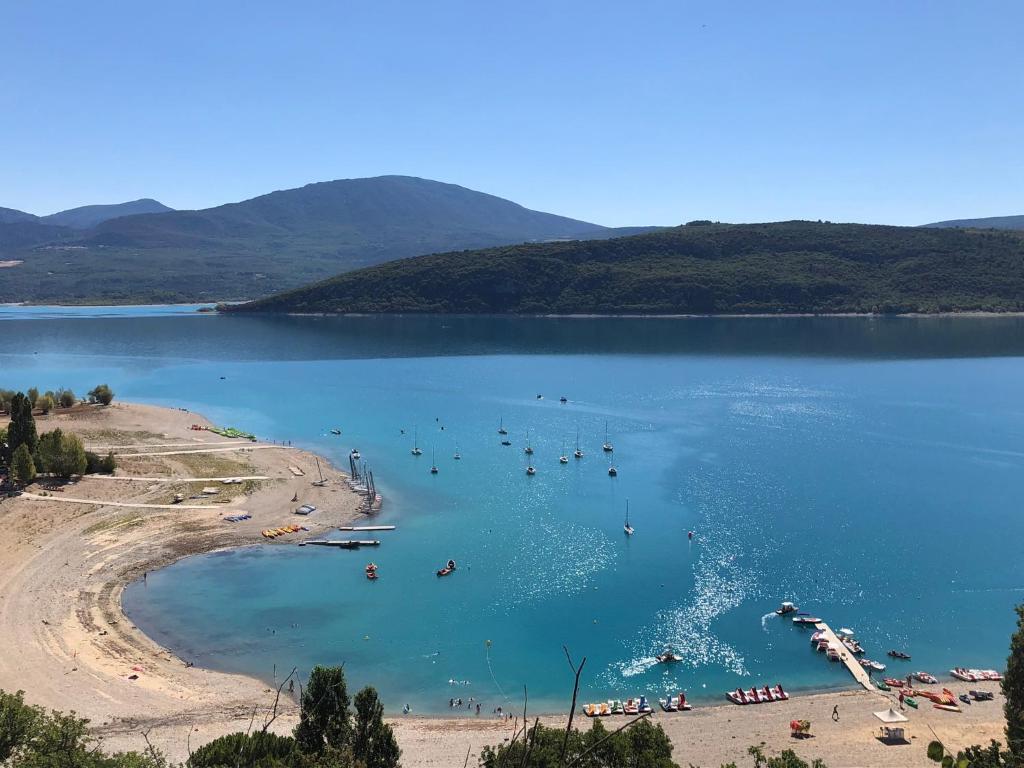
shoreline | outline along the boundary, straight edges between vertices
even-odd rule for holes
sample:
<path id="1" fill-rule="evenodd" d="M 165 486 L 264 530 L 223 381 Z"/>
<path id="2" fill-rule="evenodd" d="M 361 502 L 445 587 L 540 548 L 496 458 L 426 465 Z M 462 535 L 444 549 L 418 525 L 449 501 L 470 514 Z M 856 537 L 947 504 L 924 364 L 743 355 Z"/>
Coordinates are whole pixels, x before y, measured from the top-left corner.
<path id="1" fill-rule="evenodd" d="M 237 307 L 258 299 L 223 301 L 214 300 L 163 304 L 146 303 L 140 304 L 79 303 L 69 304 L 52 303 L 8 302 L 0 303 L 0 308 L 54 309 L 106 309 L 117 310 L 166 308 L 183 309 L 194 306 L 193 314 L 239 314 L 263 316 L 306 317 L 364 317 L 368 318 L 389 317 L 490 318 L 531 319 L 662 319 L 758 319 L 833 318 L 891 319 L 907 318 L 977 318 L 1024 317 L 1023 311 L 995 311 L 977 310 L 929 312 L 882 313 L 862 312 L 817 312 L 697 313 L 640 314 L 634 313 L 573 313 L 569 314 L 547 313 L 512 314 L 496 313 L 389 312 L 383 313 L 349 312 L 278 312 L 262 310 L 240 311 L 232 309 L 222 313 L 218 306 Z"/>
<path id="2" fill-rule="evenodd" d="M 27 691 L 27 701 L 91 718 L 91 730 L 109 750 L 144 749 L 143 733 L 175 762 L 185 760 L 188 750 L 219 736 L 263 724 L 273 704 L 274 690 L 260 678 L 191 666 L 136 628 L 120 602 L 125 588 L 142 575 L 190 556 L 251 546 L 281 546 L 258 535 L 260 528 L 294 522 L 292 493 L 322 509 L 302 522 L 313 528 L 307 536 L 359 519 L 355 496 L 344 483 L 345 475 L 320 458 L 330 483 L 326 489 L 310 486 L 316 454 L 297 447 L 266 444 L 268 450 L 246 451 L 255 444 L 241 440 L 236 451 L 194 453 L 222 439 L 190 427 L 210 423 L 198 414 L 167 407 L 118 403 L 110 407 L 82 406 L 39 418 L 39 432 L 57 425 L 81 435 L 88 446 L 121 446 L 119 482 L 87 477 L 75 483 L 66 502 L 51 502 L 47 497 L 0 499 L 0 520 L 8 534 L 0 540 L 0 644 L 20 651 L 0 658 L 0 689 Z M 746 759 L 746 747 L 763 742 L 770 753 L 793 747 L 805 760 L 821 756 L 832 768 L 857 765 L 928 766 L 924 750 L 934 727 L 947 743 L 961 747 L 1003 737 L 1002 696 L 957 715 L 927 710 L 911 713 L 913 743 L 900 749 L 881 746 L 872 736 L 880 725 L 870 712 L 887 707 L 885 694 L 850 688 L 794 690 L 790 700 L 766 706 L 742 706 L 696 697 L 693 712 L 653 715 L 673 740 L 677 763 L 710 766 Z M 407 767 L 452 765 L 510 737 L 516 722 L 457 712 L 390 716 Z M 225 504 L 164 505 L 160 508 L 126 508 L 72 502 L 70 496 L 116 503 L 156 503 L 181 487 L 195 493 L 214 477 L 260 476 L 270 480 L 217 488 L 242 491 Z M 297 721 L 297 704 L 283 697 L 272 730 L 286 734 Z M 787 725 L 792 718 L 812 719 L 815 739 L 792 741 Z M 255 519 L 229 525 L 221 516 L 244 509 Z M 566 711 L 539 715 L 544 724 L 564 727 Z M 830 722 L 833 705 L 843 712 L 842 728 Z M 578 706 L 576 727 L 591 725 Z M 612 728 L 627 721 L 623 717 L 602 718 Z M 44 491 L 60 498 L 66 485 Z M 972 686 L 947 683 L 957 694 Z M 165 444 L 157 451 L 146 451 L 147 444 Z M 166 443 L 183 449 L 168 455 Z M 299 478 L 291 469 L 309 470 Z"/>

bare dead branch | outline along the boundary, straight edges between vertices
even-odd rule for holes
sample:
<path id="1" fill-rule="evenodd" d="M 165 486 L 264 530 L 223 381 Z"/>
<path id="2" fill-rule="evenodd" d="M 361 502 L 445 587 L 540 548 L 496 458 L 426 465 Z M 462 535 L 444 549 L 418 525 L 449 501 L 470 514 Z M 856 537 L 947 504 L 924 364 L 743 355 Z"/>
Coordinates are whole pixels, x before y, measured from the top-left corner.
<path id="1" fill-rule="evenodd" d="M 292 678 L 297 673 L 297 668 L 294 666 L 289 674 L 280 684 L 277 688 L 271 715 L 265 722 L 261 732 L 266 733 L 273 722 L 277 719 L 278 713 L 278 707 L 281 694 L 284 687 Z"/>
<path id="2" fill-rule="evenodd" d="M 580 676 L 586 661 L 584 656 L 578 668 L 574 665 L 567 647 L 563 645 L 563 649 L 566 655 L 567 661 L 575 676 L 571 706 L 567 725 L 563 740 L 559 762 L 564 765 L 568 739 L 572 728 L 577 700 Z"/>

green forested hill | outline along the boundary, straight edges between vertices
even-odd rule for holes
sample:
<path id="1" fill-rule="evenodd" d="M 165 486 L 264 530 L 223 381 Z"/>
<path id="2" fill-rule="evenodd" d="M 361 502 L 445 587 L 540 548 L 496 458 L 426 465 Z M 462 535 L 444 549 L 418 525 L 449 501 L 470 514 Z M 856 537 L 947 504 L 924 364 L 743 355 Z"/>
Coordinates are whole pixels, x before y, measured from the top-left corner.
<path id="1" fill-rule="evenodd" d="M 205 210 L 141 213 L 101 221 L 88 230 L 75 230 L 16 211 L 0 212 L 0 260 L 17 260 L 21 263 L 0 273 L 0 302 L 120 303 L 231 300 L 263 296 L 353 269 L 400 258 L 454 249 L 477 248 L 552 239 L 599 238 L 616 235 L 615 229 L 533 210 L 504 199 L 450 184 L 403 175 L 315 183 Z M 78 226 L 97 213 L 92 208 L 62 213 L 54 221 Z"/>
<path id="2" fill-rule="evenodd" d="M 380 312 L 622 314 L 735 313 L 1005 311 L 1024 311 L 1024 233 L 792 221 L 749 225 L 694 224 L 631 237 L 505 247 L 430 255 L 350 272 L 316 284 L 228 309 L 237 311 L 371 313 Z"/>

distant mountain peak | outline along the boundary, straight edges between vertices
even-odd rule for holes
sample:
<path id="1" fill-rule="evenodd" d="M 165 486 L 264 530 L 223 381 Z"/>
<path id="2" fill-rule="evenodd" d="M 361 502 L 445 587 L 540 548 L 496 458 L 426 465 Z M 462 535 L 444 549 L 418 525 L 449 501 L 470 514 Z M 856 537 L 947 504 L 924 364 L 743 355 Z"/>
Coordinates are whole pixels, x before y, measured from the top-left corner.
<path id="1" fill-rule="evenodd" d="M 174 210 L 151 198 L 143 198 L 136 200 L 114 204 L 81 206 L 63 211 L 39 218 L 41 222 L 78 229 L 88 229 L 115 218 L 139 214 L 168 212 Z"/>
<path id="2" fill-rule="evenodd" d="M 921 225 L 927 228 L 960 228 L 983 229 L 1024 230 L 1024 215 L 1004 216 L 950 220 Z"/>

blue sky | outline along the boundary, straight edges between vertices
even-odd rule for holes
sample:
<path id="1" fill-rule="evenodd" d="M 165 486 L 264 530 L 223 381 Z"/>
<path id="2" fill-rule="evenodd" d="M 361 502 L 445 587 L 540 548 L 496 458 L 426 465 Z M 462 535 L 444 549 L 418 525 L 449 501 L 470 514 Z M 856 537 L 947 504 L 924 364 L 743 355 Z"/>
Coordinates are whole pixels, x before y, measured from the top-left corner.
<path id="1" fill-rule="evenodd" d="M 1024 214 L 1024 2 L 952 2 L 626 2 L 330 1 L 11 2 L 0 13 L 0 205 L 42 214 L 77 205 L 152 196 L 176 208 L 201 208 L 319 180 L 400 173 L 454 182 L 541 209 L 611 225 L 678 223 L 695 218 L 746 222 L 798 218 L 913 224 L 953 217 Z"/>

